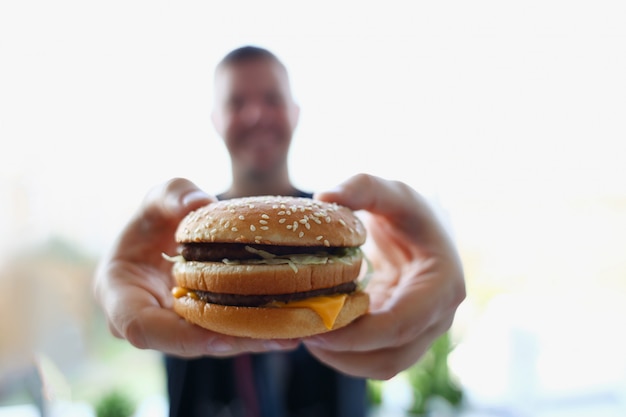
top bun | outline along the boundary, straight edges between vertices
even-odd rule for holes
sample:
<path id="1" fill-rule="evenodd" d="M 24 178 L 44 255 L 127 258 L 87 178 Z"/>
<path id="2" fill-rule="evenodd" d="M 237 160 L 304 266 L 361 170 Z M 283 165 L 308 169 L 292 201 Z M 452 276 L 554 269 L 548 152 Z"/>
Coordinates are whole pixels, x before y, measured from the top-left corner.
<path id="1" fill-rule="evenodd" d="M 176 232 L 176 241 L 180 243 L 203 242 L 241 243 L 270 245 L 301 246 L 354 247 L 365 243 L 366 233 L 363 225 L 350 209 L 340 205 L 302 197 L 274 196 L 255 196 L 219 201 L 200 208 L 188 214 L 181 222 Z"/>

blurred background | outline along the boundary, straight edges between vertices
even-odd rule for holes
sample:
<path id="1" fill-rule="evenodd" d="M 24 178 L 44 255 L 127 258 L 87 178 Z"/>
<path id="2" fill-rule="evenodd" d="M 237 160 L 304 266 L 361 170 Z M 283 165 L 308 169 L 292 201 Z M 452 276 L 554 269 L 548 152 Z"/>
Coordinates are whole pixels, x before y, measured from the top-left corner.
<path id="1" fill-rule="evenodd" d="M 468 294 L 446 339 L 412 370 L 386 382 L 372 381 L 372 414 L 384 416 L 406 415 L 424 402 L 431 415 L 488 416 L 621 416 L 626 415 L 626 343 L 624 339 L 626 300 L 626 3 L 617 0 L 573 1 L 376 2 L 360 1 L 304 3 L 274 0 L 258 2 L 148 1 L 6 1 L 0 3 L 0 346 L 0 416 L 37 416 L 41 407 L 54 416 L 94 416 L 103 403 L 127 404 L 136 416 L 165 417 L 164 374 L 157 352 L 137 350 L 109 333 L 90 292 L 93 268 L 150 187 L 175 176 L 187 177 L 210 192 L 221 192 L 229 182 L 229 159 L 210 122 L 213 66 L 231 49 L 248 43 L 271 49 L 286 63 L 302 113 L 291 154 L 291 172 L 298 186 L 309 191 L 331 187 L 358 171 L 405 181 L 429 197 L 447 221 L 465 264 Z M 451 398 L 432 389 L 434 363 L 455 391 Z"/>

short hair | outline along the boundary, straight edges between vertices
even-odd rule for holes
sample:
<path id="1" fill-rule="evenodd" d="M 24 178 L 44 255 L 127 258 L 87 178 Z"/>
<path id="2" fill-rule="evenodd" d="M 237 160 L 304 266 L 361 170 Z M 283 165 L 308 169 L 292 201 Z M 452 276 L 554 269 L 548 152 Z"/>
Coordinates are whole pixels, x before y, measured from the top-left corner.
<path id="1" fill-rule="evenodd" d="M 228 53 L 218 64 L 217 68 L 221 68 L 245 62 L 248 62 L 261 59 L 267 59 L 275 62 L 286 71 L 286 67 L 275 54 L 268 50 L 267 49 L 255 46 L 247 45 L 235 49 Z"/>

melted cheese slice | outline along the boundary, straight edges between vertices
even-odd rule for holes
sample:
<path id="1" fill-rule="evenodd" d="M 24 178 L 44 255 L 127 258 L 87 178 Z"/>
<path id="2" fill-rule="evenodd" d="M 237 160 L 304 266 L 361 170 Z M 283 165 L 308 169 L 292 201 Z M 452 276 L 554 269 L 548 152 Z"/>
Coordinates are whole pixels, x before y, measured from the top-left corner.
<path id="1" fill-rule="evenodd" d="M 337 318 L 344 305 L 347 298 L 347 294 L 336 294 L 338 295 L 313 297 L 287 303 L 274 303 L 270 306 L 281 308 L 309 308 L 319 315 L 327 329 L 332 329 Z M 171 292 L 175 298 L 179 298 L 187 296 L 198 300 L 197 294 L 192 290 L 181 287 L 174 287 Z"/>
<path id="2" fill-rule="evenodd" d="M 285 304 L 281 304 L 281 307 L 286 308 L 307 308 L 311 309 L 317 313 L 323 321 L 325 326 L 329 330 L 333 328 L 335 322 L 339 314 L 345 303 L 347 296 L 346 294 L 337 294 L 339 295 L 313 297 L 302 300 L 290 302 Z"/>

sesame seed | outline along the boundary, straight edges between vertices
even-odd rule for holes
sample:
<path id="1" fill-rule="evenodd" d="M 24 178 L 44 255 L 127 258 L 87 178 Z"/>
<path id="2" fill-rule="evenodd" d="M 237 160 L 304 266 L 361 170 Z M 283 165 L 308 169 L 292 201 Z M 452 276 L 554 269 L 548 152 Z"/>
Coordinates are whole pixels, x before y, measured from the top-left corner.
<path id="1" fill-rule="evenodd" d="M 283 210 L 282 210 L 277 213 L 277 214 L 281 216 L 285 215 L 285 211 Z"/>
<path id="2" fill-rule="evenodd" d="M 293 229 L 294 231 L 297 230 L 298 226 L 298 222 L 296 221 L 294 221 L 293 224 Z"/>
<path id="3" fill-rule="evenodd" d="M 231 231 L 236 232 L 238 231 L 237 227 L 233 227 L 232 226 Z"/>
<path id="4" fill-rule="evenodd" d="M 241 221 L 245 220 L 245 217 L 243 215 L 239 215 L 239 220 L 243 220 Z"/>
<path id="5" fill-rule="evenodd" d="M 256 229 L 256 227 L 255 226 L 251 224 L 250 226 L 250 230 L 254 232 Z"/>
<path id="6" fill-rule="evenodd" d="M 305 223 L 305 227 L 306 227 L 308 231 L 309 229 L 310 231 L 311 227 L 310 223 L 306 222 L 308 223 Z"/>
<path id="7" fill-rule="evenodd" d="M 262 214 L 261 218 L 262 217 L 264 219 L 268 219 L 270 218 L 269 215 L 265 214 Z"/>
<path id="8" fill-rule="evenodd" d="M 301 239 L 304 235 L 304 233 L 302 230 L 299 234 L 299 236 Z"/>
<path id="9" fill-rule="evenodd" d="M 306 218 L 304 218 L 299 221 L 301 224 L 305 224 L 308 223 L 308 219 Z"/>
<path id="10" fill-rule="evenodd" d="M 292 229 L 293 227 L 294 226 L 290 224 L 285 227 L 288 229 Z"/>
<path id="11" fill-rule="evenodd" d="M 332 217 L 328 216 L 325 218 L 326 223 L 330 223 L 331 222 L 331 218 Z"/>
<path id="12" fill-rule="evenodd" d="M 268 224 L 267 220 L 261 220 L 263 219 L 259 220 L 260 225 L 261 224 L 265 224 L 264 225 Z"/>
<path id="13" fill-rule="evenodd" d="M 343 226 L 345 226 L 343 227 L 347 226 L 344 220 L 343 219 L 339 219 L 339 223 Z"/>
<path id="14" fill-rule="evenodd" d="M 279 218 L 279 223 L 281 223 L 281 224 L 285 222 L 287 220 L 285 218 L 281 218 L 280 220 Z"/>
<path id="15" fill-rule="evenodd" d="M 316 237 L 316 241 L 317 239 L 318 241 L 322 239 L 323 239 L 323 235 L 320 235 Z"/>
<path id="16" fill-rule="evenodd" d="M 255 241 L 260 241 L 262 238 L 262 236 L 255 236 Z"/>
<path id="17" fill-rule="evenodd" d="M 286 213 L 287 215 L 291 215 L 291 211 L 289 210 L 287 210 Z"/>
<path id="18" fill-rule="evenodd" d="M 229 228 L 230 226 L 230 221 L 228 221 L 224 224 L 224 228 Z"/>
<path id="19" fill-rule="evenodd" d="M 329 247 L 330 245 L 329 241 L 325 239 L 324 242 L 323 242 L 326 247 Z"/>
<path id="20" fill-rule="evenodd" d="M 260 229 L 263 230 L 269 230 L 269 227 L 267 226 L 261 226 Z"/>
<path id="21" fill-rule="evenodd" d="M 210 234 L 212 235 L 216 233 L 218 231 L 216 230 L 218 229 L 214 228 L 210 230 Z"/>

